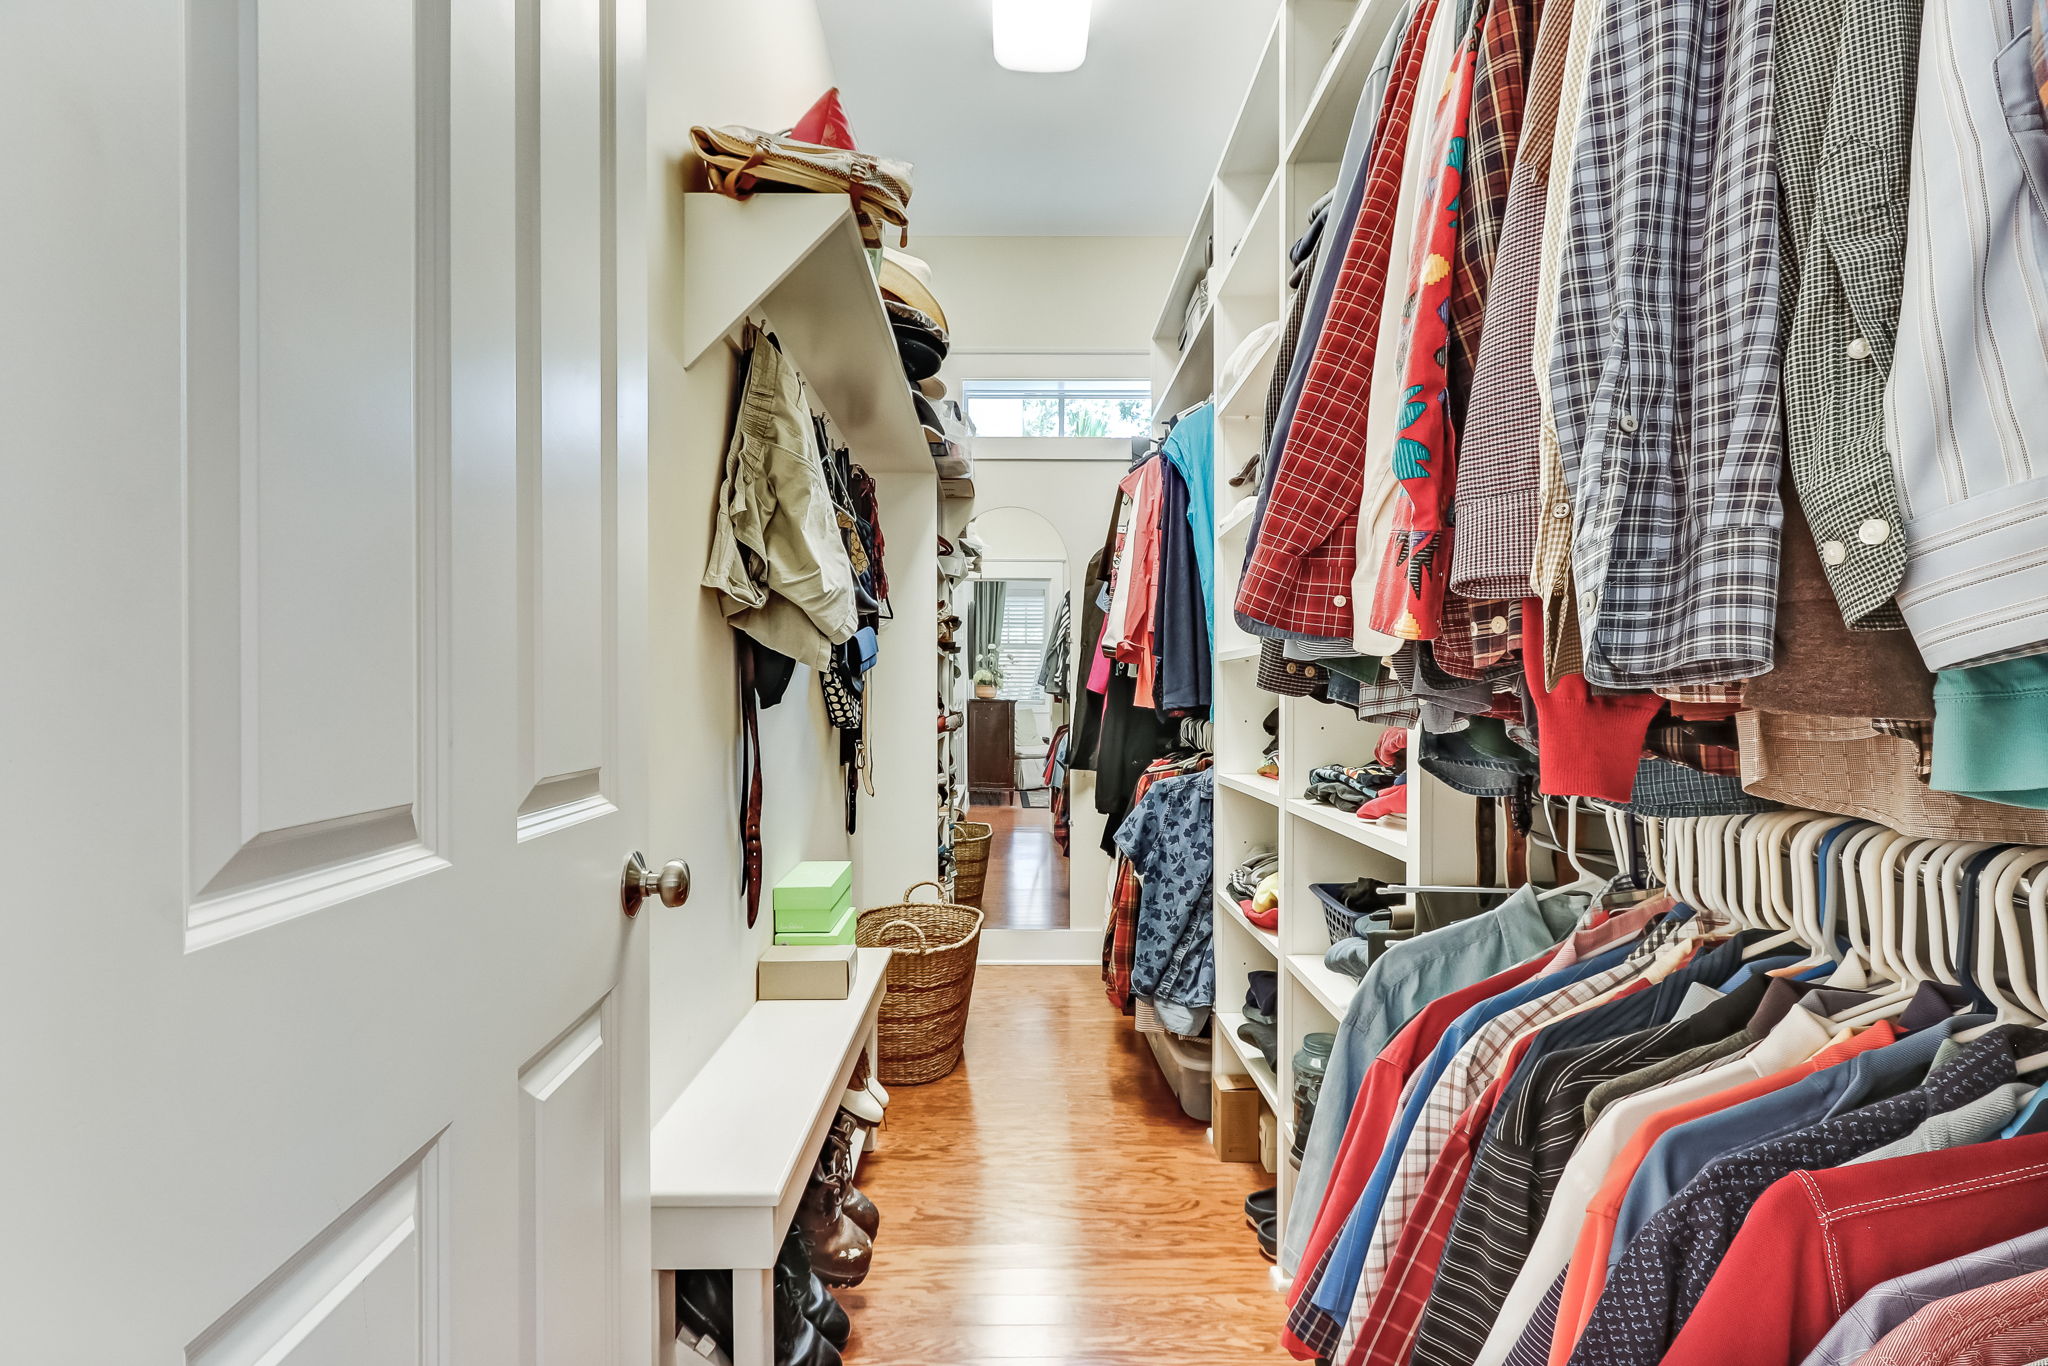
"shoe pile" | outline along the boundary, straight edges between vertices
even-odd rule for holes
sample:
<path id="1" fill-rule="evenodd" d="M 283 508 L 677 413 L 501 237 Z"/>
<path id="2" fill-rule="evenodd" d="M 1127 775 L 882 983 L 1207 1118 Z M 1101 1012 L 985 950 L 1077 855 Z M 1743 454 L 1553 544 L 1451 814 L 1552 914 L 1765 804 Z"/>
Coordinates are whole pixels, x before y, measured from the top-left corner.
<path id="1" fill-rule="evenodd" d="M 774 1361 L 777 1366 L 838 1366 L 851 1333 L 851 1321 L 831 1288 L 857 1286 L 867 1277 L 880 1218 L 876 1205 L 852 1184 L 855 1142 L 880 1122 L 889 1096 L 873 1078 L 846 1092 L 774 1267 Z M 732 1273 L 725 1270 L 691 1270 L 677 1274 L 678 1337 L 685 1350 L 719 1366 L 731 1366 L 726 1347 L 733 1333 Z"/>

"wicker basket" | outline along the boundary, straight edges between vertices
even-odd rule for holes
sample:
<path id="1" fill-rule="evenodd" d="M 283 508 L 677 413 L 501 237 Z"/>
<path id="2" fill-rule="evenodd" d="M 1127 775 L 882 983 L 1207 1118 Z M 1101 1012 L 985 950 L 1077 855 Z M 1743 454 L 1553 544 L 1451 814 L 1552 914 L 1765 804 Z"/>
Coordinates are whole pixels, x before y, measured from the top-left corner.
<path id="1" fill-rule="evenodd" d="M 879 1054 L 875 1067 L 883 1085 L 916 1085 L 940 1079 L 952 1071 L 960 1057 L 973 986 L 983 914 L 973 906 L 908 900 L 922 887 L 938 888 L 940 884 L 924 881 L 906 890 L 904 903 L 874 907 L 860 913 L 855 938 L 860 946 L 892 948 L 885 995 L 878 1009 Z"/>
<path id="2" fill-rule="evenodd" d="M 952 848 L 954 864 L 953 899 L 955 903 L 979 908 L 982 904 L 992 837 L 992 826 L 983 822 L 959 821 L 952 826 Z"/>

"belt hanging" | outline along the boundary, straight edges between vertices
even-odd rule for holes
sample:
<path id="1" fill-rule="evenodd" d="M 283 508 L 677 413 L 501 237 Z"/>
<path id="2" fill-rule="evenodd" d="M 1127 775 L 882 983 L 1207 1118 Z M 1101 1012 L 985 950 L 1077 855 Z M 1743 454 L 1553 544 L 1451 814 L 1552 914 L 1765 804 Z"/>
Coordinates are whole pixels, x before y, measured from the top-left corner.
<path id="1" fill-rule="evenodd" d="M 741 795 L 742 807 L 741 856 L 747 896 L 747 924 L 750 929 L 757 923 L 763 879 L 762 837 L 763 777 L 757 706 L 754 647 L 750 639 L 735 634 L 743 725 L 741 741 Z"/>

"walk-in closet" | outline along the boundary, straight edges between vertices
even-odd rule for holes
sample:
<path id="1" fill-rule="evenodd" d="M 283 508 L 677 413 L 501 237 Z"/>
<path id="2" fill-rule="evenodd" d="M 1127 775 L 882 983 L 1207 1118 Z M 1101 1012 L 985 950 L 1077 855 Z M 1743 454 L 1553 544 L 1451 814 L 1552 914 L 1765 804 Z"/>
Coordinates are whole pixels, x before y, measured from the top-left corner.
<path id="1" fill-rule="evenodd" d="M 0 1366 L 2048 1366 L 2048 0 L 290 0 L 7 0 L 0 4 L 1 332 L 1 810 L 8 1119 L 0 1135 Z"/>

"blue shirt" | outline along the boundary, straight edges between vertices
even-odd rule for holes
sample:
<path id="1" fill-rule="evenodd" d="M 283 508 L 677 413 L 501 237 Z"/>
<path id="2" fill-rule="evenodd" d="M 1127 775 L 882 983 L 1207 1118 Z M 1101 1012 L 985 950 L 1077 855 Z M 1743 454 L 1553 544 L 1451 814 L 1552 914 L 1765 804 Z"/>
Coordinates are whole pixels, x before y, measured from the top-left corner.
<path id="1" fill-rule="evenodd" d="M 1215 526 L 1214 495 L 1216 417 L 1212 402 L 1204 402 L 1178 420 L 1164 442 L 1161 451 L 1186 482 L 1188 500 L 1187 521 L 1193 537 L 1194 554 L 1206 611 L 1203 619 L 1214 621 L 1214 572 Z"/>
<path id="2" fill-rule="evenodd" d="M 1215 973 L 1212 933 L 1213 770 L 1205 770 L 1155 782 L 1117 830 L 1116 841 L 1143 879 L 1131 970 L 1131 990 L 1136 995 L 1191 1008 L 1206 1008 L 1214 1003 Z M 1194 1028 L 1198 1033 L 1202 1020 L 1194 1019 Z"/>
<path id="3" fill-rule="evenodd" d="M 1570 932 L 1584 903 L 1582 898 L 1540 897 L 1526 885 L 1495 908 L 1391 946 L 1374 960 L 1349 1003 L 1332 1051 L 1290 1205 L 1281 1265 L 1295 1266 L 1309 1238 L 1365 1072 L 1397 1031 L 1426 1004 L 1492 976 L 1558 943 Z"/>

